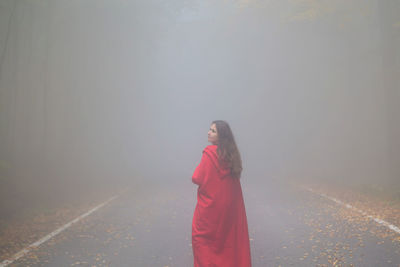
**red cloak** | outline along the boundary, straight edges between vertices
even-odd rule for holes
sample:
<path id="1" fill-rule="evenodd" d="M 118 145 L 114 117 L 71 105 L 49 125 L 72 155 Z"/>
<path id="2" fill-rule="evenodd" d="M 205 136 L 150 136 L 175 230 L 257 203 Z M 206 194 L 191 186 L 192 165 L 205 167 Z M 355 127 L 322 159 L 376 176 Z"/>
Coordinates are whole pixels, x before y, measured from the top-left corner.
<path id="1" fill-rule="evenodd" d="M 218 160 L 217 149 L 217 145 L 210 145 L 204 149 L 201 161 L 195 170 L 192 179 L 193 183 L 198 185 L 197 201 L 192 224 L 192 245 L 194 257 L 194 267 L 251 267 L 251 262 L 247 220 L 240 182 L 238 178 L 232 178 L 230 174 L 230 170 L 221 165 Z"/>

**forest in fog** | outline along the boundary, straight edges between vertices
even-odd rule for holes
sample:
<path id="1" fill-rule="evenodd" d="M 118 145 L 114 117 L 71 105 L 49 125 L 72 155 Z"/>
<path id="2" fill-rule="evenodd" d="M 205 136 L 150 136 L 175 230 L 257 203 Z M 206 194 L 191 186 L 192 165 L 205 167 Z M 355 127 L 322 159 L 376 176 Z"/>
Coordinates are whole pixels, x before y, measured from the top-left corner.
<path id="1" fill-rule="evenodd" d="M 252 184 L 265 183 L 272 179 L 335 181 L 356 184 L 370 183 L 400 187 L 400 2 L 396 0 L 315 1 L 309 0 L 220 0 L 169 0 L 86 0 L 0 0 L 0 216 L 6 216 L 29 202 L 68 197 L 103 188 L 118 188 L 143 182 L 158 183 L 187 183 L 207 143 L 207 132 L 212 120 L 223 119 L 230 123 L 243 158 L 243 179 Z"/>

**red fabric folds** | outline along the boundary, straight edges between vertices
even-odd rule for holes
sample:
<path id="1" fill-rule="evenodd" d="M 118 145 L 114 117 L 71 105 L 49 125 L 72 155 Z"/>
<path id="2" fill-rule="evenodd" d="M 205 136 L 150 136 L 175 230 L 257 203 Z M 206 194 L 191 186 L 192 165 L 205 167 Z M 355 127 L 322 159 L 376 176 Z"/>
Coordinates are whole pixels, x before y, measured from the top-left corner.
<path id="1" fill-rule="evenodd" d="M 192 245 L 194 257 L 194 267 L 251 267 L 251 261 L 247 220 L 240 182 L 238 178 L 232 178 L 229 170 L 220 164 L 218 160 L 216 145 L 210 145 L 204 149 L 202 158 L 193 175 L 192 182 L 198 185 L 197 201 L 192 224 Z"/>

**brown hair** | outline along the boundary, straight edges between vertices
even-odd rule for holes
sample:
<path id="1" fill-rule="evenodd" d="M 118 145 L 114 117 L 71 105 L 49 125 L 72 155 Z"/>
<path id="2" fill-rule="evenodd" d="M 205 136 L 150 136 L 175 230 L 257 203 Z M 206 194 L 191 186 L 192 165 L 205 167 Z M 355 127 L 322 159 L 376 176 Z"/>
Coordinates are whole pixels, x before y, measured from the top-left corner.
<path id="1" fill-rule="evenodd" d="M 235 141 L 233 134 L 229 125 L 227 122 L 221 120 L 217 120 L 212 122 L 216 126 L 218 137 L 218 144 L 217 152 L 220 162 L 225 165 L 225 164 L 229 167 L 232 177 L 236 178 L 240 178 L 242 170 L 242 164 L 240 154 Z"/>

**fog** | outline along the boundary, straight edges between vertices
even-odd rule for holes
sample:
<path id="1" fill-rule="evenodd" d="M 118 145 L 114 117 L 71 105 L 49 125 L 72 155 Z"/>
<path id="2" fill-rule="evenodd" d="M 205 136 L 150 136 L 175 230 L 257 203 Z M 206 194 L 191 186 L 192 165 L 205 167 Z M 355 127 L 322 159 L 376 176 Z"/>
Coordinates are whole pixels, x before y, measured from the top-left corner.
<path id="1" fill-rule="evenodd" d="M 243 159 L 245 183 L 266 183 L 269 179 L 316 180 L 337 180 L 355 183 L 390 183 L 398 185 L 400 170 L 400 3 L 395 0 L 316 1 L 306 0 L 269 1 L 129 0 L 54 0 L 22 1 L 0 0 L 0 174 L 3 201 L 26 194 L 33 198 L 90 188 L 135 185 L 142 182 L 167 183 L 188 183 L 207 143 L 207 132 L 212 120 L 223 119 L 230 123 Z"/>

